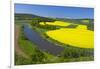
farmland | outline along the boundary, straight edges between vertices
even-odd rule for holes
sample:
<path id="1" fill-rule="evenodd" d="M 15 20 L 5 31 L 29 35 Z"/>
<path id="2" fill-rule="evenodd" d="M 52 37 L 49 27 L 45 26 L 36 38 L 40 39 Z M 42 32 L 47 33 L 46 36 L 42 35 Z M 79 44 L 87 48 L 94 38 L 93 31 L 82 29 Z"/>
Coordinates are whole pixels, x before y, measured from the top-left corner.
<path id="1" fill-rule="evenodd" d="M 51 31 L 53 30 L 49 31 L 46 32 L 46 33 L 49 37 L 58 41 L 62 43 L 67 44 L 78 47 L 85 48 L 93 48 L 93 43 L 94 37 L 93 39 L 94 34 L 93 31 L 87 30 L 87 26 L 85 25 L 78 25 L 77 27 L 73 29 L 69 28 L 62 28 L 55 30 Z M 66 26 L 70 25 L 72 23 L 61 22 L 62 25 L 61 25 L 60 24 L 60 21 L 56 21 L 56 23 L 54 21 L 54 24 L 52 23 L 48 23 L 52 25 L 55 25 L 56 25 L 57 22 L 57 25 L 59 24 L 60 26 L 64 25 L 64 24 L 68 24 Z"/>
<path id="2" fill-rule="evenodd" d="M 93 26 L 92 28 L 90 27 L 94 25 L 92 23 L 92 25 L 88 23 L 84 24 L 80 24 L 81 20 L 79 22 L 78 20 L 74 21 L 71 21 L 71 19 L 67 20 L 66 18 L 67 21 L 65 21 L 62 19 L 47 18 L 43 17 L 39 17 L 34 15 L 35 18 L 32 17 L 32 15 L 26 15 L 26 16 L 24 14 L 24 18 L 27 17 L 31 16 L 31 18 L 27 20 L 27 18 L 25 19 L 22 18 L 23 15 L 18 16 L 19 17 L 21 16 L 22 20 L 18 19 L 15 19 L 15 25 L 19 26 L 20 30 L 19 29 L 20 33 L 18 41 L 18 45 L 24 54 L 30 58 L 25 58 L 24 56 L 20 55 L 16 52 L 15 53 L 15 64 L 18 65 L 35 64 L 40 64 L 45 63 L 43 64 L 50 63 L 67 62 L 85 61 L 93 61 L 94 59 L 94 35 Z M 39 42 L 29 40 L 25 34 L 24 29 L 26 28 L 23 25 L 23 23 L 29 25 L 29 28 L 35 32 L 39 35 L 38 39 L 39 41 L 40 37 L 42 38 L 41 42 L 37 41 Z M 56 55 L 55 55 L 51 53 L 50 54 L 49 50 L 52 51 L 49 46 L 51 46 L 46 44 L 47 43 L 42 44 L 43 47 L 46 47 L 44 48 L 39 48 L 42 45 L 40 44 L 38 43 L 44 42 L 48 42 L 48 44 L 53 44 L 51 45 L 57 47 L 56 46 L 64 48 L 64 50 L 60 53 Z M 36 40 L 33 38 L 36 38 L 37 39 L 35 35 L 31 35 L 27 36 L 33 39 L 31 40 Z M 48 48 L 48 52 L 46 51 L 44 51 Z M 30 31 L 26 31 L 29 33 L 30 34 Z M 27 21 L 26 23 L 24 22 L 25 20 Z M 52 46 L 53 50 L 55 49 Z M 75 22 L 77 21 L 77 23 Z M 86 20 L 85 22 L 87 22 Z M 36 44 L 37 42 L 38 44 Z M 42 49 L 46 49 L 44 50 Z"/>
<path id="3" fill-rule="evenodd" d="M 52 22 L 46 22 L 46 25 L 50 25 L 59 26 L 69 26 L 71 23 L 59 21 L 55 21 L 55 22 L 50 23 Z M 41 25 L 45 25 L 42 21 L 40 24 Z"/>
<path id="4" fill-rule="evenodd" d="M 46 32 L 47 35 L 52 38 L 56 40 L 65 44 L 68 44 L 76 47 L 87 48 L 93 48 L 93 32 L 88 30 L 78 29 L 70 29 L 62 28 L 64 29 L 50 31 Z"/>

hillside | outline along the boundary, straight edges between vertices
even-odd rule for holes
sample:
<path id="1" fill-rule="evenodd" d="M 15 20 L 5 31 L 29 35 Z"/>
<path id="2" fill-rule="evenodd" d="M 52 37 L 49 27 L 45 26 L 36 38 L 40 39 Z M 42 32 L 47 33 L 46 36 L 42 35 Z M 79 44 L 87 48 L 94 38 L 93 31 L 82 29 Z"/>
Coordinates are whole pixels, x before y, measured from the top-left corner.
<path id="1" fill-rule="evenodd" d="M 15 13 L 15 19 L 20 20 L 25 20 L 23 19 L 28 20 L 29 20 L 33 18 L 34 17 L 39 17 L 37 15 L 27 14 L 23 14 Z"/>

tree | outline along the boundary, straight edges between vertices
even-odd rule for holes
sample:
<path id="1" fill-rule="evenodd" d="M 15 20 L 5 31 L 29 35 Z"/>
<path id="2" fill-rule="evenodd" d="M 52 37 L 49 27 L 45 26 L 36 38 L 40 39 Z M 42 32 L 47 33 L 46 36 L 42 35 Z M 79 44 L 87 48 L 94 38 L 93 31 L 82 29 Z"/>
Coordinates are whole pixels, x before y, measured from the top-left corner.
<path id="1" fill-rule="evenodd" d="M 39 50 L 37 48 L 32 56 L 32 62 L 35 63 L 41 63 L 42 62 L 43 63 L 45 58 L 46 58 L 44 54 L 45 53 L 43 53 Z"/>
<path id="2" fill-rule="evenodd" d="M 46 26 L 46 22 L 54 22 L 55 20 L 51 18 L 44 18 L 44 16 L 41 20 L 42 23 L 43 21 Z"/>
<path id="3" fill-rule="evenodd" d="M 39 26 L 40 21 L 41 22 L 44 22 L 45 25 L 47 21 L 48 22 L 54 22 L 55 20 L 51 18 L 41 17 L 35 17 L 32 19 L 32 23 L 31 24 L 35 26 Z"/>
<path id="4" fill-rule="evenodd" d="M 40 23 L 41 21 L 39 17 L 35 17 L 32 19 L 32 23 L 31 24 L 35 26 L 38 26 L 39 25 L 39 21 Z"/>

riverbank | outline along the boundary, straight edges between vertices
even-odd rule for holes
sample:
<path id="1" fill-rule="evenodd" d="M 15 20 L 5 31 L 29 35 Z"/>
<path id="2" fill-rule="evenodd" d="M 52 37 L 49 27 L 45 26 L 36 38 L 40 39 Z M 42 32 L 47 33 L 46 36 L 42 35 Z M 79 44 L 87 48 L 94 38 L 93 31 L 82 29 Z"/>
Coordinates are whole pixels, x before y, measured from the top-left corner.
<path id="1" fill-rule="evenodd" d="M 17 25 L 15 25 L 15 51 L 17 54 L 18 55 L 19 55 L 25 58 L 29 58 L 21 49 L 18 43 L 18 42 L 20 35 L 20 27 Z"/>

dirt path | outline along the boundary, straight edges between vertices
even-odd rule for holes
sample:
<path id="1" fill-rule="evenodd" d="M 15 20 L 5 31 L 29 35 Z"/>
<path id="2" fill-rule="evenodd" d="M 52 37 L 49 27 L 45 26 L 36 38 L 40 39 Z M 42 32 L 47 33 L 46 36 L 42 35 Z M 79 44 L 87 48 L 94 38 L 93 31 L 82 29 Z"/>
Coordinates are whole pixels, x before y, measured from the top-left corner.
<path id="1" fill-rule="evenodd" d="M 19 55 L 20 55 L 24 57 L 25 58 L 29 58 L 21 49 L 18 44 L 18 40 L 20 32 L 20 27 L 16 25 L 15 26 L 15 50 L 18 56 Z"/>

